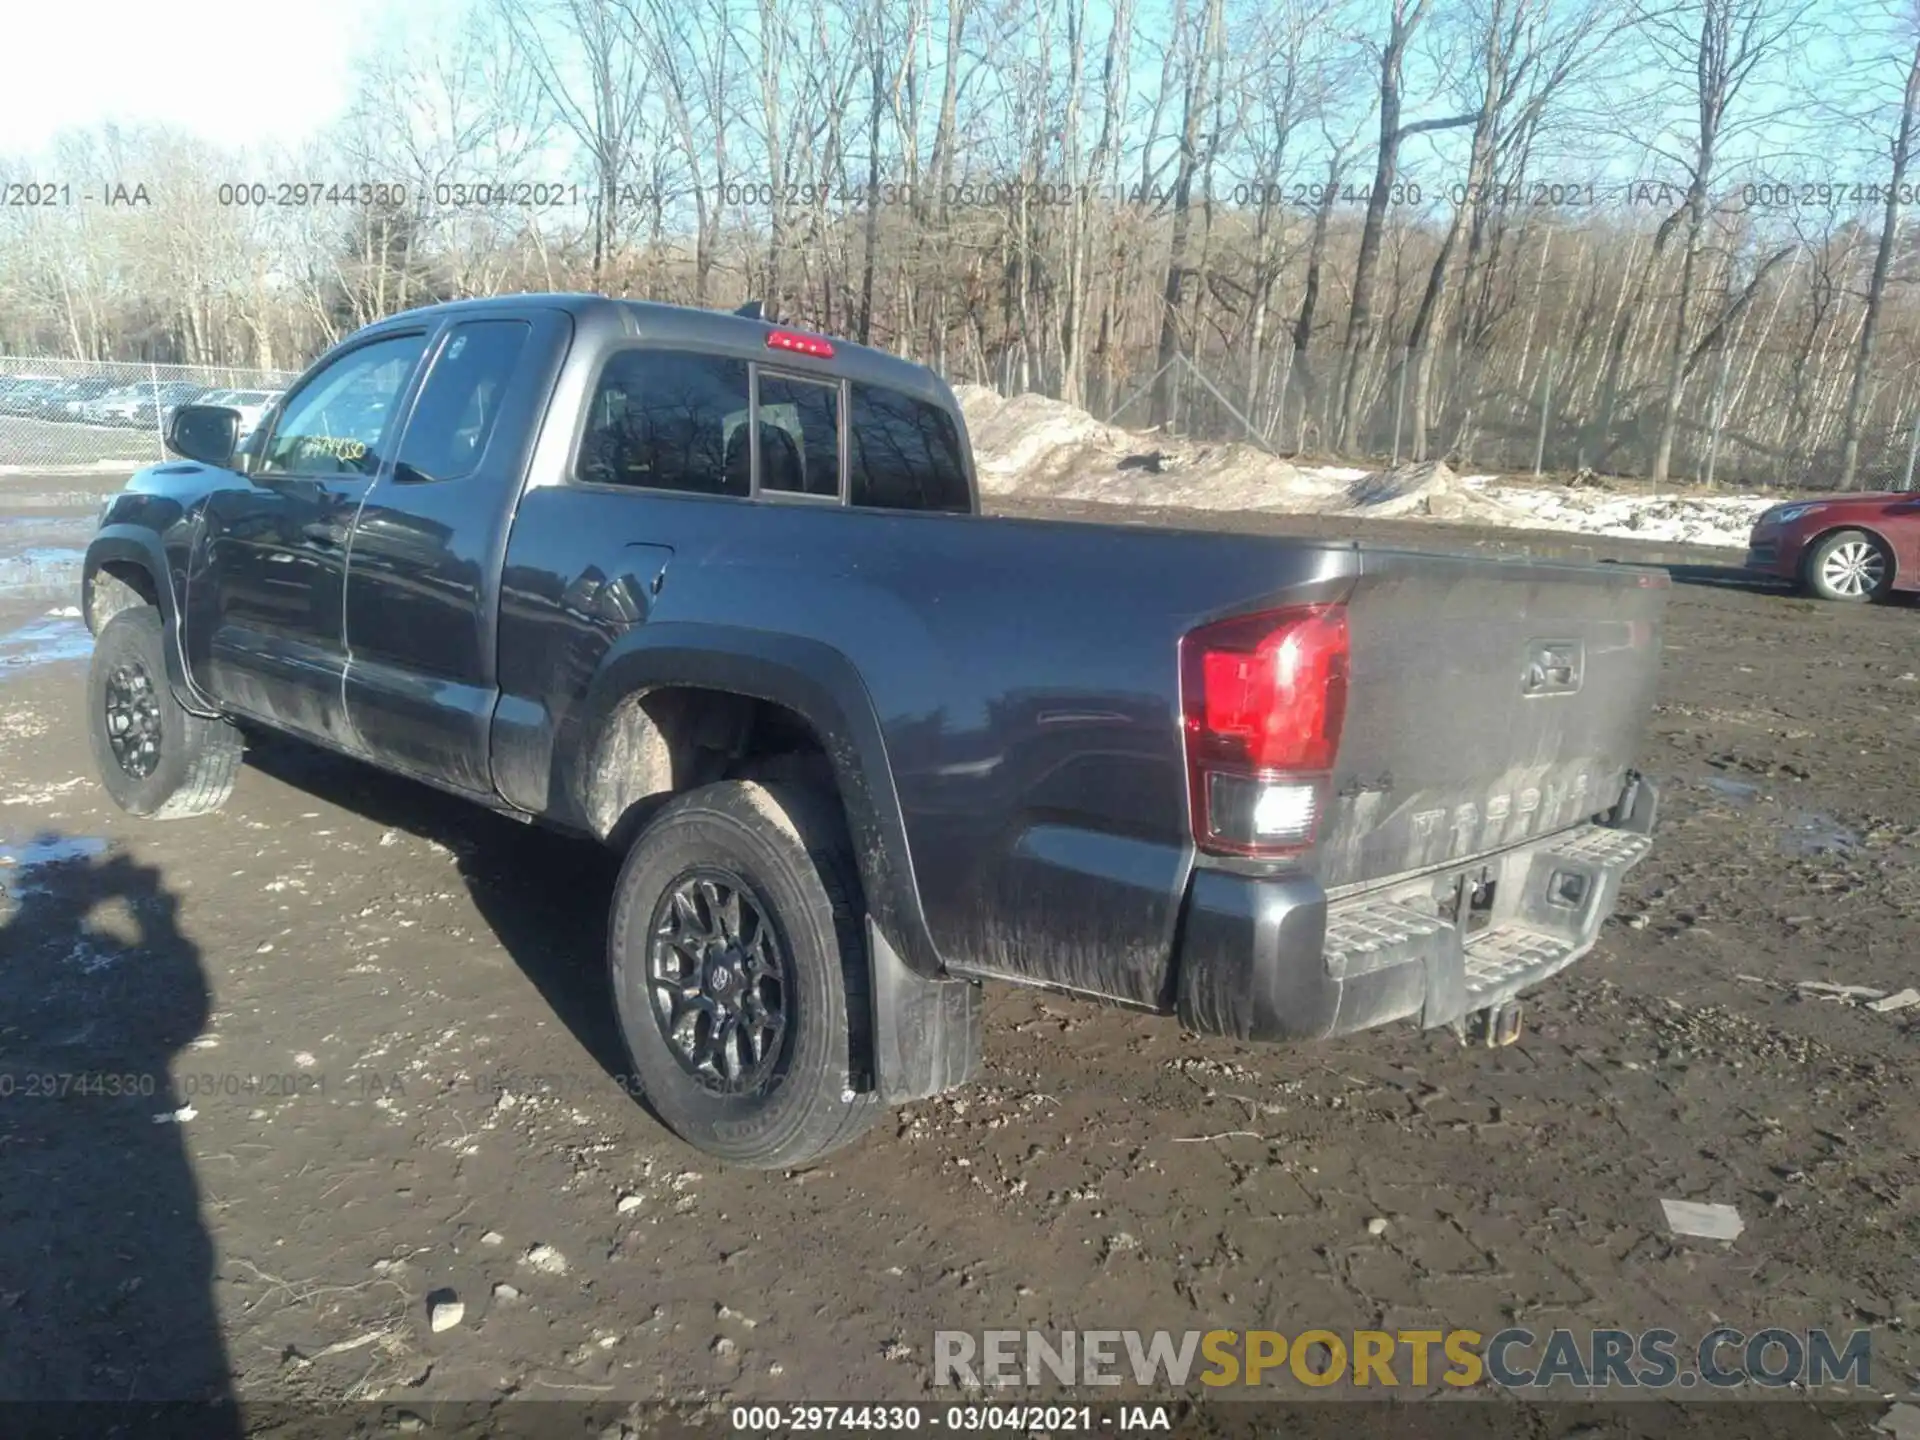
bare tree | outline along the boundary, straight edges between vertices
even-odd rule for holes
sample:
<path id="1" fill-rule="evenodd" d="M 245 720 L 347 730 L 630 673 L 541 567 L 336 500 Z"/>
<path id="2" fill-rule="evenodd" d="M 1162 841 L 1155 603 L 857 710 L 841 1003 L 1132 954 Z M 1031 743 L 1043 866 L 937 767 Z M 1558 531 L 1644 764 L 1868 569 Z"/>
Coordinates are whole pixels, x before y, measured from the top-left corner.
<path id="1" fill-rule="evenodd" d="M 1406 362 L 1413 367 L 1411 415 L 1412 459 L 1427 459 L 1436 353 L 1432 342 L 1446 304 L 1456 248 L 1465 234 L 1468 244 L 1462 278 L 1466 299 L 1457 333 L 1462 363 L 1489 332 L 1491 289 L 1473 284 L 1503 219 L 1525 195 L 1526 158 L 1532 138 L 1552 102 L 1594 56 L 1612 32 L 1606 0 L 1469 0 L 1455 15 L 1463 49 L 1470 58 L 1461 99 L 1473 112 L 1464 183 L 1453 197 L 1452 217 L 1438 248 L 1408 336 Z M 1463 428 L 1471 428 L 1473 410 L 1469 407 Z"/>
<path id="2" fill-rule="evenodd" d="M 1855 487 L 1859 464 L 1861 431 L 1887 290 L 1906 201 L 1909 169 L 1913 155 L 1916 117 L 1920 112 L 1920 2 L 1900 0 L 1897 38 L 1904 42 L 1904 70 L 1887 157 L 1888 167 L 1881 226 L 1853 368 L 1846 411 L 1840 484 L 1844 490 Z"/>
<path id="3" fill-rule="evenodd" d="M 1710 434 L 1719 473 L 1780 483 L 1866 482 L 1901 471 L 1920 395 L 1920 294 L 1904 283 L 1920 38 L 1908 0 L 1864 0 L 1849 9 L 1840 66 L 1794 45 L 1816 0 L 699 0 L 485 0 L 466 24 L 397 46 L 369 35 L 346 119 L 289 153 L 107 127 L 60 137 L 47 155 L 5 157 L 7 175 L 165 176 L 166 199 L 145 209 L 96 203 L 0 208 L 0 353 L 294 365 L 363 321 L 430 299 L 520 288 L 584 288 L 720 306 L 758 294 L 795 316 L 927 360 L 954 378 L 1043 391 L 1097 409 L 1147 389 L 1153 418 L 1195 436 L 1238 437 L 1244 413 L 1262 436 L 1360 457 L 1389 448 L 1382 387 L 1404 381 L 1415 451 L 1530 469 L 1546 421 L 1544 460 L 1673 473 Z M 235 204 L 229 180 L 389 182 L 378 204 Z M 579 181 L 579 205 L 445 204 L 448 190 L 507 179 Z M 1215 385 L 1193 385 L 1159 367 L 1183 354 Z"/>
<path id="4" fill-rule="evenodd" d="M 720 245 L 724 198 L 734 177 L 728 140 L 733 118 L 732 76 L 739 57 L 732 33 L 738 21 L 733 0 L 618 0 L 644 44 L 666 118 L 666 128 L 684 169 L 684 192 L 694 208 L 693 295 L 697 304 L 707 304 Z"/>
<path id="5" fill-rule="evenodd" d="M 1358 443 L 1359 383 L 1362 359 L 1375 340 L 1374 287 L 1389 206 L 1394 202 L 1401 144 L 1414 135 L 1457 128 L 1475 123 L 1474 112 L 1405 123 L 1402 116 L 1405 63 L 1409 46 L 1431 10 L 1431 0 L 1390 0 L 1385 41 L 1379 47 L 1378 82 L 1379 137 L 1376 149 L 1374 183 L 1369 195 L 1354 271 L 1340 386 L 1339 445 L 1351 452 Z"/>
<path id="6" fill-rule="evenodd" d="M 1722 147 L 1744 92 L 1800 33 L 1812 0 L 1636 0 L 1635 14 L 1654 56 L 1691 101 L 1693 112 L 1677 158 L 1687 176 L 1681 267 L 1670 335 L 1662 417 L 1648 473 L 1657 484 L 1667 481 L 1686 379 L 1712 194 Z"/>
<path id="7" fill-rule="evenodd" d="M 1189 17 L 1186 0 L 1174 0 L 1171 56 L 1176 57 L 1180 112 L 1171 195 L 1172 227 L 1162 295 L 1157 361 L 1159 368 L 1151 404 L 1151 424 L 1162 425 L 1170 419 L 1171 364 L 1180 352 L 1183 294 L 1187 276 L 1195 177 L 1205 169 L 1223 136 L 1203 131 L 1212 108 L 1224 63 L 1224 0 L 1199 0 L 1199 17 Z"/>
<path id="8" fill-rule="evenodd" d="M 618 0 L 494 0 L 511 42 L 529 64 L 542 96 L 585 152 L 590 174 L 591 279 L 597 286 L 607 268 L 620 229 L 622 189 L 644 134 L 650 76 L 639 35 Z"/>

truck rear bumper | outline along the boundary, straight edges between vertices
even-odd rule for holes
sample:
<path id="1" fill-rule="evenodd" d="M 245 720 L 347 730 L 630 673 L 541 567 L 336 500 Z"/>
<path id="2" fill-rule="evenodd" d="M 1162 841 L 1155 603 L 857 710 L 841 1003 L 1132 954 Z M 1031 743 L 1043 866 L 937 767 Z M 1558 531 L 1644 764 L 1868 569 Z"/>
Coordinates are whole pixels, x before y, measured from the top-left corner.
<path id="1" fill-rule="evenodd" d="M 1657 799 L 1652 782 L 1636 777 L 1611 823 L 1583 825 L 1451 871 L 1332 902 L 1310 875 L 1260 879 L 1211 870 L 1196 871 L 1188 898 L 1178 970 L 1177 1013 L 1188 1028 L 1254 1042 L 1324 1038 L 1417 1016 L 1424 1027 L 1443 1025 L 1505 1001 L 1565 968 L 1591 949 L 1617 898 L 1621 878 L 1649 849 Z M 1451 884 L 1484 874 L 1493 881 L 1493 904 L 1484 915 L 1457 924 L 1436 899 Z"/>

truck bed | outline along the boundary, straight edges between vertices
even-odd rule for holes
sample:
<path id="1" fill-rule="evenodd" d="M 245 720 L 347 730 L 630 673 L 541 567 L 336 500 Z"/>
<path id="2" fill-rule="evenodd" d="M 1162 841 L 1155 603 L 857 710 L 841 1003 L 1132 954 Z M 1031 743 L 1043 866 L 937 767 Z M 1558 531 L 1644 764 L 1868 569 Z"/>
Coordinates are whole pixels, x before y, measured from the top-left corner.
<path id="1" fill-rule="evenodd" d="M 616 536 L 662 567 L 645 629 L 652 644 L 698 647 L 714 626 L 766 633 L 843 658 L 872 708 L 885 751 L 864 768 L 890 775 L 904 843 L 894 943 L 911 950 L 921 926 L 933 962 L 945 973 L 1038 983 L 1165 1011 L 1174 1005 L 1180 917 L 1196 870 L 1307 878 L 1336 901 L 1576 827 L 1614 804 L 1640 738 L 1656 675 L 1667 577 L 1641 568 L 1450 556 L 1329 541 L 1027 519 L 693 503 L 674 497 L 544 486 L 523 496 L 508 555 L 501 627 L 503 714 L 538 706 L 542 724 L 496 732 L 496 775 L 544 777 L 548 752 L 526 753 L 588 699 L 564 680 L 595 673 L 588 653 L 556 662 L 583 639 L 565 622 L 563 595 L 575 579 L 522 561 L 561 549 L 563 536 L 602 535 L 601 574 L 630 569 Z M 1199 853 L 1191 831 L 1178 663 L 1183 635 L 1224 616 L 1312 604 L 1345 605 L 1352 633 L 1351 698 L 1320 843 L 1281 861 L 1238 860 Z M 1570 653 L 1579 674 L 1529 694 L 1526 677 L 1543 659 L 1556 677 Z"/>

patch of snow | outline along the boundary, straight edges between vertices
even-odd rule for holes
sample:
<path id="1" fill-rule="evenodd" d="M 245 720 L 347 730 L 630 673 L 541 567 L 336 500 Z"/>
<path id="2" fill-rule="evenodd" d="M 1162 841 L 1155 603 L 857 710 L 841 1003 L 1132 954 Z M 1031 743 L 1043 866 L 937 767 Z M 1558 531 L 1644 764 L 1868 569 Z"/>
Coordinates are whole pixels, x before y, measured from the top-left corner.
<path id="1" fill-rule="evenodd" d="M 1330 487 L 1336 485 L 1348 485 L 1373 473 L 1369 469 L 1331 465 L 1313 465 L 1298 467 L 1302 476 L 1325 481 Z"/>
<path id="2" fill-rule="evenodd" d="M 1752 494 L 1710 495 L 1675 493 L 1635 495 L 1585 489 L 1488 484 L 1481 491 L 1524 518 L 1517 522 L 1536 528 L 1574 530 L 1589 534 L 1717 547 L 1744 548 L 1754 520 L 1779 497 Z"/>
<path id="3" fill-rule="evenodd" d="M 1563 486 L 1515 484 L 1490 475 L 1461 476 L 1436 460 L 1377 470 L 1336 465 L 1298 465 L 1244 443 L 1201 443 L 1111 427 L 1071 404 L 1030 393 L 1007 398 L 986 387 L 962 384 L 954 390 L 966 417 L 983 495 L 1098 503 L 1435 520 L 1730 548 L 1743 548 L 1755 516 L 1780 497 L 1754 494 L 1620 494 L 1601 481 Z"/>

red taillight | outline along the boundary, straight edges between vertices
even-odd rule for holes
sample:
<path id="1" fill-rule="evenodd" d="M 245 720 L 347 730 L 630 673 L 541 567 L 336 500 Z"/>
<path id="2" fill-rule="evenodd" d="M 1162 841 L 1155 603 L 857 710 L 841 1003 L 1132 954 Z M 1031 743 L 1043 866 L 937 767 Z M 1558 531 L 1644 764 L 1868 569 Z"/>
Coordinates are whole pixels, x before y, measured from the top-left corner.
<path id="1" fill-rule="evenodd" d="M 776 330 L 768 333 L 765 344 L 770 348 L 823 358 L 830 358 L 835 354 L 832 344 L 824 338 L 793 332 Z"/>
<path id="2" fill-rule="evenodd" d="M 1347 698 L 1349 639 L 1345 607 L 1337 605 L 1315 605 L 1239 617 L 1200 628 L 1182 639 L 1181 682 L 1192 818 L 1196 844 L 1210 852 L 1247 855 L 1283 854 L 1312 844 L 1328 776 L 1338 752 Z"/>

